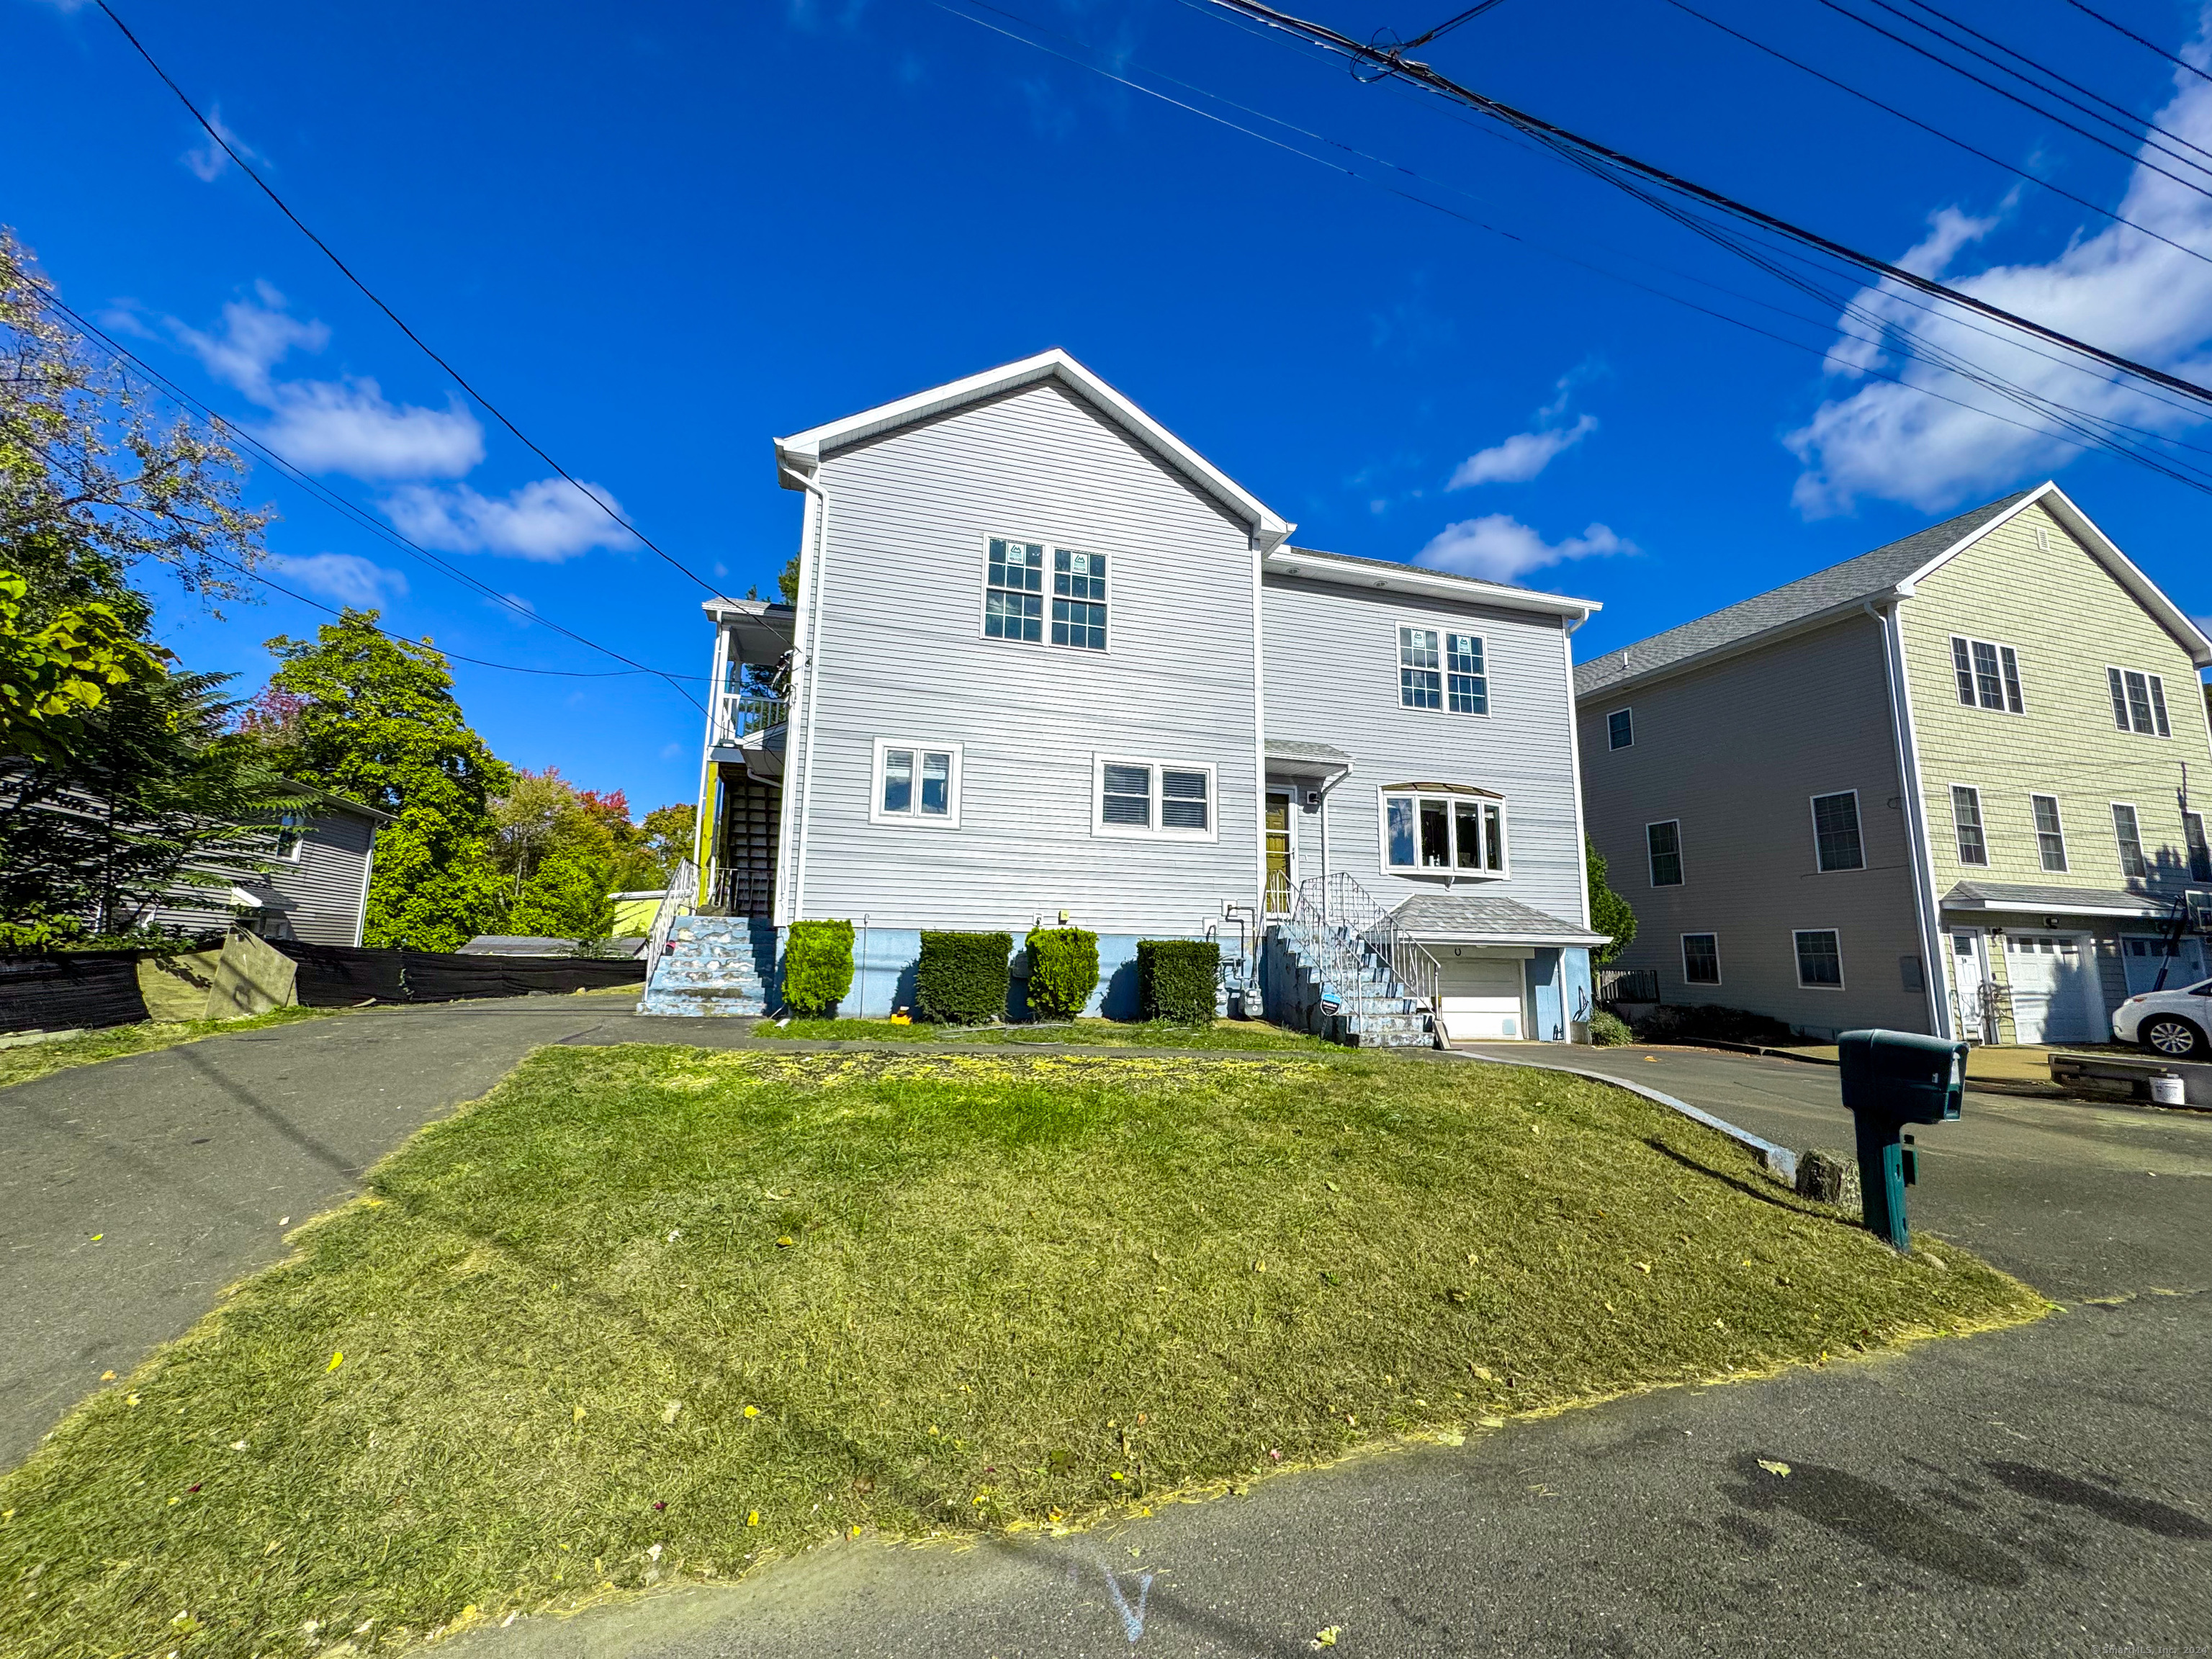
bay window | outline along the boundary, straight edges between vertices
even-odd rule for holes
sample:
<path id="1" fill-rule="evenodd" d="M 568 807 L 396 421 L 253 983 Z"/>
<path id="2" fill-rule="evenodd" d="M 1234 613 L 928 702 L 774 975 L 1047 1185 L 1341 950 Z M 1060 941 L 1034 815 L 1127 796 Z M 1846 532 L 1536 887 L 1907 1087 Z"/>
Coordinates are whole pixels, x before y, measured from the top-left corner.
<path id="1" fill-rule="evenodd" d="M 1386 787 L 1381 793 L 1384 868 L 1392 872 L 1487 878 L 1508 874 L 1505 800 L 1493 792 L 1466 785 L 1422 783 Z"/>

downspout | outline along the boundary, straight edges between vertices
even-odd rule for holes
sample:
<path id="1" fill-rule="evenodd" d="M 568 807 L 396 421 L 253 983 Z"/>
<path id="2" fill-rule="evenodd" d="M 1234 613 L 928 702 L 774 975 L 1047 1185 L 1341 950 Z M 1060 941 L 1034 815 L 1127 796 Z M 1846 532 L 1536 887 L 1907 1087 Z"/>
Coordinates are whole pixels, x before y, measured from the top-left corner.
<path id="1" fill-rule="evenodd" d="M 805 673 L 806 687 L 802 731 L 805 757 L 799 772 L 797 799 L 787 802 L 793 808 L 792 864 L 789 888 L 790 900 L 786 925 L 802 917 L 812 764 L 815 750 L 815 719 L 818 679 L 818 652 L 816 646 L 820 621 L 821 566 L 826 544 L 827 495 L 815 477 L 783 464 L 781 472 L 812 497 L 812 536 L 803 538 L 799 594 L 796 597 L 801 638 L 794 641 L 794 670 Z M 790 748 L 787 739 L 786 780 L 792 782 Z"/>
<path id="2" fill-rule="evenodd" d="M 1923 988 L 1934 1034 L 1942 1038 L 1954 1038 L 1949 996 L 1938 989 L 1938 975 L 1947 985 L 1952 968 L 1941 950 L 1935 907 L 1932 855 L 1928 842 L 1923 794 L 1917 769 L 1917 744 L 1905 669 L 1898 601 L 1885 610 L 1870 599 L 1863 608 L 1881 630 L 1910 863 L 1917 923 L 1923 950 Z"/>
<path id="3" fill-rule="evenodd" d="M 710 865 L 709 848 L 720 845 L 716 809 L 720 792 L 715 790 L 712 752 L 716 742 L 728 659 L 729 629 L 720 614 L 715 615 L 716 636 L 709 681 L 709 690 L 695 827 L 694 865 L 699 884 L 692 899 L 695 905 L 709 902 Z"/>
<path id="4" fill-rule="evenodd" d="M 1320 819 L 1322 849 L 1322 873 L 1325 887 L 1331 873 L 1328 827 L 1328 798 L 1334 789 L 1350 775 L 1352 769 L 1348 764 L 1327 783 L 1321 790 L 1317 809 Z"/>

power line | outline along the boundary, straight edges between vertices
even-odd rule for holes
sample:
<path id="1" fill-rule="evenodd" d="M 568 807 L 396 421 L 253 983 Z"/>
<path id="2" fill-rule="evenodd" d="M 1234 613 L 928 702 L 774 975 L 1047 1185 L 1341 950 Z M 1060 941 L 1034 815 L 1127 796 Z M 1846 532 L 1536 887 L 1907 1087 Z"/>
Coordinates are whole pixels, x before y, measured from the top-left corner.
<path id="1" fill-rule="evenodd" d="M 1407 47 L 1423 46 L 1455 30 L 1462 25 L 1501 3 L 1503 0 L 1477 0 L 1477 3 L 1402 45 Z"/>
<path id="2" fill-rule="evenodd" d="M 2174 65 L 2209 82 L 2212 82 L 2212 75 L 2172 53 L 2079 0 L 2069 0 L 2069 3 L 2099 22 L 2118 33 Z"/>
<path id="3" fill-rule="evenodd" d="M 453 380 L 550 468 L 623 530 L 711 595 L 719 596 L 719 589 L 648 538 L 603 497 L 569 473 L 434 349 L 354 272 L 327 243 L 310 228 L 228 140 L 200 111 L 105 0 L 95 0 L 101 10 L 208 135 L 298 230 L 323 253 L 341 274 Z"/>

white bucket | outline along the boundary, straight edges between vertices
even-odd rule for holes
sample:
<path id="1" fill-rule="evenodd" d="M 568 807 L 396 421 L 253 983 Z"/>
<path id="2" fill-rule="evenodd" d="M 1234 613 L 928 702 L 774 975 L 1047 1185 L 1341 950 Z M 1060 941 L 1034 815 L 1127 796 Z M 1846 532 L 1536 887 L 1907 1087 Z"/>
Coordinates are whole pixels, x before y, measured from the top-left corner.
<path id="1" fill-rule="evenodd" d="M 2168 1106 L 2179 1106 L 2185 1103 L 2185 1084 L 2182 1077 L 2169 1073 L 2154 1074 L 2148 1082 L 2152 1103 Z"/>

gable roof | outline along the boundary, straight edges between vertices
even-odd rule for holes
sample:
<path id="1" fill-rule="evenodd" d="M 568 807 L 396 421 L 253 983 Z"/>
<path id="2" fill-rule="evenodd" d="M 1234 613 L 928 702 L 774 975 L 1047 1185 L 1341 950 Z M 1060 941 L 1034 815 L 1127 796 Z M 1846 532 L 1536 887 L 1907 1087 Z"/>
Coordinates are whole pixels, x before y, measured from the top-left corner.
<path id="1" fill-rule="evenodd" d="M 1800 629 L 1826 623 L 1874 601 L 1909 598 L 1921 580 L 1993 530 L 2033 505 L 2042 505 L 2188 650 L 2200 668 L 2212 663 L 2212 643 L 2051 481 L 1955 515 L 1912 535 L 1576 666 L 1577 700 L 1608 694 Z"/>
<path id="2" fill-rule="evenodd" d="M 1033 385 L 1054 381 L 1087 403 L 1253 529 L 1255 543 L 1264 553 L 1282 544 L 1293 527 L 1127 398 L 1059 348 L 776 440 L 780 481 L 787 488 L 796 487 L 785 469 L 810 475 L 829 453 L 901 427 L 918 422 Z"/>
<path id="3" fill-rule="evenodd" d="M 1564 617 L 1577 625 L 1603 606 L 1598 602 L 1555 594 L 1517 585 L 1473 577 L 1409 563 L 1285 545 L 1267 553 L 1262 565 L 1267 574 L 1310 578 L 1346 586 L 1410 592 Z"/>

